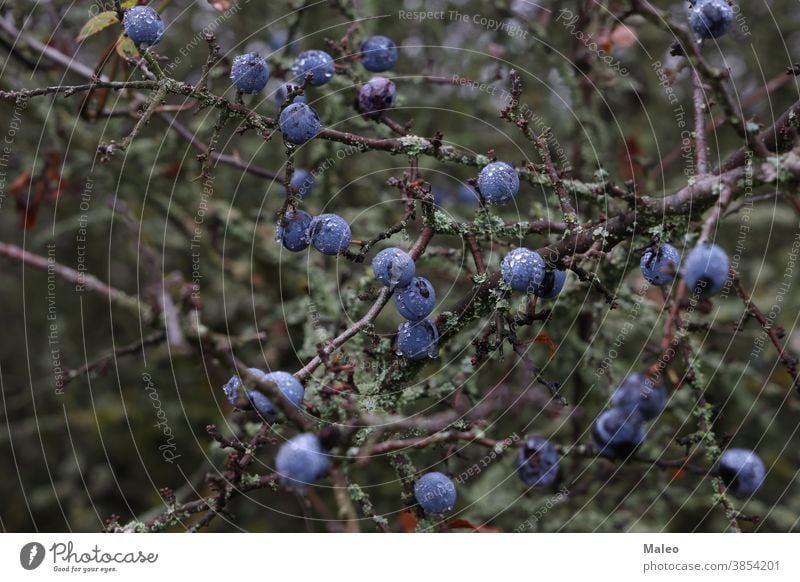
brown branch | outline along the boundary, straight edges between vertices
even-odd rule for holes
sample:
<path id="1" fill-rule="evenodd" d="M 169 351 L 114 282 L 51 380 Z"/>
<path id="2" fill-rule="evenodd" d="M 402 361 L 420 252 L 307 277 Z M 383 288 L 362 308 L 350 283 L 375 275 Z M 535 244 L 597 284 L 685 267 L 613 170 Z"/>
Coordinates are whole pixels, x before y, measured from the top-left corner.
<path id="1" fill-rule="evenodd" d="M 708 156 L 705 131 L 705 107 L 706 103 L 703 82 L 698 71 L 693 69 L 692 73 L 694 114 L 695 120 L 694 135 L 695 151 L 697 163 L 696 175 L 703 176 L 707 174 L 708 168 L 707 160 Z"/>
<path id="2" fill-rule="evenodd" d="M 776 327 L 773 322 L 769 321 L 764 314 L 757 306 L 742 286 L 740 278 L 736 275 L 733 282 L 739 296 L 742 300 L 748 312 L 757 320 L 775 348 L 783 364 L 792 380 L 792 386 L 800 390 L 800 376 L 798 372 L 798 359 L 785 349 L 781 340 L 780 328 Z"/>
<path id="3" fill-rule="evenodd" d="M 60 264 L 51 259 L 32 253 L 12 244 L 0 242 L 0 254 L 21 263 L 26 266 L 47 272 L 52 272 L 60 278 L 76 286 L 76 290 L 88 289 L 101 295 L 111 303 L 122 306 L 142 315 L 144 319 L 149 320 L 153 317 L 150 307 L 141 303 L 138 299 L 104 283 L 92 274 L 78 271 Z"/>

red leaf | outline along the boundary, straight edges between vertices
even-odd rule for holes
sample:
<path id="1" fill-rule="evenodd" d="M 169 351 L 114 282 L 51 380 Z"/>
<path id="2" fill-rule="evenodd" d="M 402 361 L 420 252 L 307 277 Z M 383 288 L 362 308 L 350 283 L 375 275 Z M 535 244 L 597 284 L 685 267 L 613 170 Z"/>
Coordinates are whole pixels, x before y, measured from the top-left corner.
<path id="1" fill-rule="evenodd" d="M 9 192 L 15 195 L 15 196 L 23 192 L 28 186 L 30 182 L 31 176 L 30 172 L 25 171 L 12 181 L 9 187 Z"/>
<path id="2" fill-rule="evenodd" d="M 543 335 L 538 335 L 534 338 L 534 342 L 537 343 L 546 345 L 548 348 L 549 356 L 549 360 L 552 361 L 555 355 L 556 347 L 554 343 L 551 338 L 547 335 L 541 334 Z"/>
<path id="3" fill-rule="evenodd" d="M 411 533 L 415 531 L 417 523 L 417 518 L 412 512 L 408 511 L 404 511 L 399 514 L 399 520 L 400 526 L 403 532 L 407 533 Z"/>

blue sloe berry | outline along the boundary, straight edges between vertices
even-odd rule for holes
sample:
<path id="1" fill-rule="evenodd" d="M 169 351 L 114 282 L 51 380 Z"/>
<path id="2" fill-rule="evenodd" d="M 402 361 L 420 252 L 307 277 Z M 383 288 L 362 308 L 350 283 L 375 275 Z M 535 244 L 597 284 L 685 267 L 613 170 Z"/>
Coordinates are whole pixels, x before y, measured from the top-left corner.
<path id="1" fill-rule="evenodd" d="M 267 83 L 269 78 L 269 69 L 267 63 L 258 53 L 254 52 L 236 56 L 233 60 L 230 77 L 238 90 L 243 93 L 249 94 L 256 93 L 263 90 Z"/>
<path id="2" fill-rule="evenodd" d="M 239 391 L 242 386 L 242 380 L 238 374 L 231 377 L 225 385 L 223 385 L 223 391 L 228 401 L 235 406 Z M 248 371 L 253 374 L 263 378 L 264 372 L 256 368 L 249 368 Z"/>
<path id="3" fill-rule="evenodd" d="M 504 162 L 492 162 L 484 167 L 480 172 L 478 178 L 478 187 L 481 194 L 487 203 L 496 205 L 501 204 L 506 204 L 515 197 L 519 190 L 520 186 L 520 182 L 519 177 L 515 169 L 510 165 Z"/>
<path id="4" fill-rule="evenodd" d="M 300 380 L 290 373 L 283 371 L 277 371 L 264 374 L 262 380 L 275 383 L 279 389 L 281 393 L 295 408 L 299 408 L 302 402 L 304 395 L 304 387 Z"/>
<path id="5" fill-rule="evenodd" d="M 296 169 L 293 174 L 290 183 L 293 189 L 297 191 L 297 195 L 302 199 L 307 198 L 313 191 L 316 184 L 316 180 L 312 172 L 306 169 Z"/>
<path id="6" fill-rule="evenodd" d="M 457 495 L 454 483 L 446 476 L 440 472 L 429 472 L 420 477 L 416 482 L 414 486 L 414 494 L 417 501 L 424 511 L 431 514 L 443 514 L 452 510 L 455 506 Z"/>
<path id="7" fill-rule="evenodd" d="M 329 255 L 336 255 L 347 250 L 351 242 L 351 230 L 349 225 L 345 219 L 338 215 L 329 213 L 320 215 L 312 219 L 311 223 L 308 230 L 308 239 L 315 249 L 324 254 Z"/>
<path id="8" fill-rule="evenodd" d="M 256 411 L 261 415 L 266 418 L 274 416 L 276 412 L 271 400 L 264 394 L 257 390 L 252 390 L 248 392 L 248 398 Z"/>
<path id="9" fill-rule="evenodd" d="M 680 263 L 680 254 L 677 248 L 667 243 L 662 243 L 656 248 L 648 248 L 642 255 L 640 262 L 640 268 L 645 279 L 652 284 L 659 286 L 665 286 L 671 284 L 678 271 Z"/>
<path id="10" fill-rule="evenodd" d="M 297 86 L 290 83 L 282 83 L 275 92 L 274 98 L 276 103 L 279 108 L 282 107 L 288 96 L 291 87 Z M 292 103 L 308 103 L 305 94 L 295 95 L 296 96 L 292 99 Z"/>
<path id="11" fill-rule="evenodd" d="M 358 107 L 361 112 L 372 117 L 378 117 L 384 112 L 394 107 L 397 97 L 397 93 L 395 85 L 392 80 L 382 77 L 374 77 L 361 87 L 358 97 Z"/>
<path id="12" fill-rule="evenodd" d="M 302 402 L 304 394 L 304 388 L 301 382 L 290 373 L 281 371 L 267 373 L 256 368 L 249 368 L 248 371 L 263 381 L 274 382 L 282 394 L 295 408 L 299 408 Z M 269 416 L 274 415 L 276 411 L 272 402 L 267 396 L 258 390 L 250 390 L 247 394 L 250 401 L 256 410 L 263 416 Z M 222 389 L 231 403 L 235 404 L 239 389 L 243 383 L 238 375 L 232 377 Z"/>
<path id="13" fill-rule="evenodd" d="M 152 46 L 160 42 L 163 37 L 165 30 L 165 26 L 158 12 L 150 6 L 135 6 L 126 10 L 123 16 L 123 26 L 127 35 L 136 46 Z"/>
<path id="14" fill-rule="evenodd" d="M 398 60 L 398 52 L 395 43 L 389 38 L 385 36 L 377 35 L 369 38 L 361 45 L 361 57 L 364 68 L 371 72 L 384 72 L 394 67 Z"/>
<path id="15" fill-rule="evenodd" d="M 537 293 L 545 278 L 545 262 L 539 254 L 526 248 L 518 248 L 509 252 L 503 259 L 501 265 L 501 275 L 504 281 L 514 290 L 529 293 Z"/>
<path id="16" fill-rule="evenodd" d="M 375 278 L 383 285 L 391 289 L 408 287 L 414 278 L 416 273 L 415 262 L 409 254 L 398 248 L 393 247 L 384 249 L 376 254 L 372 262 L 372 266 Z"/>
<path id="17" fill-rule="evenodd" d="M 741 448 L 727 449 L 719 458 L 719 475 L 731 493 L 736 496 L 745 498 L 750 497 L 762 486 L 766 473 L 765 464 L 756 453 L 750 450 Z"/>
<path id="18" fill-rule="evenodd" d="M 536 291 L 536 295 L 543 299 L 552 299 L 559 295 L 563 288 L 566 280 L 567 275 L 565 271 L 559 270 L 552 270 L 548 269 L 545 273 L 543 281 Z"/>
<path id="19" fill-rule="evenodd" d="M 471 205 L 476 205 L 480 202 L 479 197 L 475 190 L 467 185 L 462 183 L 456 191 L 456 200 L 460 203 Z"/>
<path id="20" fill-rule="evenodd" d="M 427 317 L 434 309 L 436 302 L 436 294 L 432 285 L 428 279 L 418 276 L 413 278 L 409 285 L 398 292 L 395 297 L 396 306 L 399 313 L 405 318 L 411 321 L 418 321 Z"/>
<path id="21" fill-rule="evenodd" d="M 293 252 L 298 252 L 307 248 L 309 244 L 308 231 L 313 218 L 309 213 L 299 209 L 287 211 L 282 220 L 278 225 L 277 234 L 278 238 L 286 249 Z"/>
<path id="22" fill-rule="evenodd" d="M 414 322 L 406 321 L 399 325 L 396 346 L 398 355 L 410 360 L 414 361 L 437 357 L 438 353 L 438 346 L 439 334 L 436 326 L 429 318 L 418 322 Z"/>
<path id="23" fill-rule="evenodd" d="M 329 468 L 330 460 L 323 448 L 319 438 L 315 435 L 310 433 L 302 433 L 286 441 L 280 448 L 276 456 L 276 470 L 282 483 L 287 486 L 292 486 L 303 491 L 305 486 L 316 482 Z"/>
<path id="24" fill-rule="evenodd" d="M 631 455 L 642 443 L 645 439 L 646 433 L 641 417 L 636 414 L 629 414 L 618 409 L 615 408 L 602 412 L 595 421 L 592 428 L 592 439 L 595 445 L 599 450 L 600 455 L 625 459 Z"/>
<path id="25" fill-rule="evenodd" d="M 321 124 L 318 116 L 314 110 L 306 104 L 296 102 L 289 105 L 280 113 L 279 120 L 280 129 L 283 134 L 285 139 L 290 143 L 297 145 L 302 144 L 317 136 L 321 129 Z"/>
<path id="26" fill-rule="evenodd" d="M 612 397 L 612 406 L 627 415 L 637 414 L 645 421 L 654 419 L 659 416 L 665 407 L 667 399 L 667 391 L 663 385 L 655 384 L 653 380 L 643 374 L 636 372 L 626 376 L 616 389 Z"/>
<path id="27" fill-rule="evenodd" d="M 552 484 L 556 479 L 559 467 L 559 457 L 555 446 L 547 439 L 535 436 L 526 438 L 520 445 L 515 463 L 518 475 L 527 486 L 546 487 Z"/>
<path id="28" fill-rule="evenodd" d="M 694 32 L 699 36 L 707 39 L 720 37 L 731 30 L 734 18 L 733 7 L 725 0 L 695 0 L 689 10 L 689 23 Z"/>
<path id="29" fill-rule="evenodd" d="M 312 73 L 313 77 L 309 84 L 316 86 L 320 86 L 325 84 L 331 80 L 335 73 L 335 64 L 333 59 L 327 52 L 320 50 L 309 50 L 300 53 L 296 58 L 290 70 L 294 76 L 294 82 L 303 85 L 307 73 Z"/>
<path id="30" fill-rule="evenodd" d="M 701 295 L 707 296 L 715 294 L 722 290 L 728 277 L 729 267 L 729 260 L 724 250 L 717 245 L 702 243 L 690 251 L 683 263 L 682 274 L 689 289 Z"/>

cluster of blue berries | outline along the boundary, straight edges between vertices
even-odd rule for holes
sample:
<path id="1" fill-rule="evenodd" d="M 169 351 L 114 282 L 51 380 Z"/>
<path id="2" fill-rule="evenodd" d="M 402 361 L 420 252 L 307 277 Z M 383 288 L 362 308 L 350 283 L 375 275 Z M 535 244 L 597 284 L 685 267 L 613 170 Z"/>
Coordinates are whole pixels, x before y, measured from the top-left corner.
<path id="1" fill-rule="evenodd" d="M 286 249 L 293 252 L 298 252 L 304 250 L 310 245 L 323 254 L 328 255 L 337 255 L 347 250 L 352 240 L 351 228 L 347 221 L 339 215 L 327 213 L 314 217 L 305 211 L 297 209 L 287 211 L 277 228 L 277 237 Z"/>
<path id="2" fill-rule="evenodd" d="M 394 107 L 397 99 L 397 91 L 393 80 L 380 76 L 375 76 L 362 86 L 359 92 L 357 103 L 358 109 L 365 115 L 372 117 L 379 117 L 385 111 Z M 361 61 L 364 68 L 371 72 L 384 72 L 393 68 L 398 60 L 398 52 L 395 43 L 387 37 L 378 35 L 367 39 L 361 46 Z"/>
<path id="3" fill-rule="evenodd" d="M 321 129 L 321 123 L 315 111 L 306 104 L 305 96 L 299 95 L 279 114 L 279 127 L 287 142 L 294 145 L 301 145 L 317 136 Z M 145 48 L 156 44 L 162 39 L 165 26 L 158 13 L 149 6 L 136 6 L 127 10 L 123 17 L 123 26 L 128 37 L 138 46 Z M 248 53 L 234 57 L 231 69 L 230 77 L 237 90 L 243 94 L 253 94 L 262 91 L 266 86 L 270 76 L 269 68 L 265 60 L 257 53 Z M 306 75 L 310 74 L 310 85 L 317 86 L 325 84 L 332 78 L 335 72 L 335 65 L 332 57 L 324 51 L 310 50 L 299 54 L 291 68 L 294 77 L 293 82 L 303 85 Z M 278 92 L 279 98 L 282 90 L 283 97 L 280 101 L 281 106 L 288 92 L 288 88 L 285 83 Z"/>
<path id="4" fill-rule="evenodd" d="M 504 282 L 513 290 L 539 296 L 540 298 L 549 299 L 555 298 L 562 290 L 566 280 L 566 271 L 547 269 L 544 259 L 536 252 L 526 248 L 517 248 L 508 253 L 501 262 L 501 276 Z"/>
<path id="5" fill-rule="evenodd" d="M 612 408 L 601 413 L 595 421 L 592 428 L 592 439 L 600 455 L 624 459 L 629 457 L 644 442 L 646 435 L 645 423 L 658 417 L 665 408 L 667 400 L 667 393 L 665 388 L 644 375 L 639 373 L 632 373 L 625 377 L 616 389 L 611 400 Z"/>
<path id="6" fill-rule="evenodd" d="M 295 408 L 300 408 L 304 395 L 304 388 L 302 383 L 290 373 L 281 371 L 267 373 L 257 368 L 248 368 L 249 372 L 263 382 L 272 382 L 277 386 L 281 393 Z M 275 416 L 276 410 L 270 399 L 258 390 L 252 389 L 246 391 L 246 396 L 251 405 L 265 418 L 270 419 Z M 223 387 L 223 392 L 230 403 L 235 406 L 240 392 L 244 384 L 239 376 L 235 374 Z"/>
<path id="7" fill-rule="evenodd" d="M 398 327 L 397 352 L 412 361 L 435 356 L 438 351 L 439 332 L 429 317 L 435 307 L 436 293 L 429 280 L 416 275 L 416 264 L 410 255 L 397 248 L 387 248 L 376 255 L 372 263 L 375 279 L 395 293 L 396 310 L 407 320 Z M 646 438 L 645 423 L 658 417 L 666 406 L 667 390 L 642 374 L 632 373 L 621 382 L 611 398 L 612 408 L 601 413 L 592 426 L 592 438 L 601 455 L 627 459 Z M 639 262 L 644 277 L 655 286 L 670 285 L 679 271 L 690 289 L 705 296 L 721 292 L 728 277 L 729 263 L 726 253 L 717 245 L 701 243 L 690 252 L 681 268 L 681 255 L 674 246 L 664 243 L 647 249 Z M 344 253 L 352 241 L 349 223 L 335 213 L 316 216 L 295 208 L 286 213 L 277 233 L 284 247 L 296 253 L 311 245 L 325 255 Z M 304 432 L 282 444 L 276 456 L 276 470 L 283 484 L 301 490 L 327 473 L 331 461 L 319 436 Z M 564 287 L 566 272 L 547 268 L 539 253 L 520 247 L 505 255 L 501 265 L 501 277 L 513 290 L 553 299 Z M 716 472 L 733 496 L 751 497 L 762 486 L 766 472 L 763 461 L 752 450 L 733 448 L 721 454 Z M 549 487 L 558 476 L 559 458 L 555 446 L 545 438 L 534 436 L 526 438 L 519 448 L 515 464 L 519 477 L 530 487 Z M 732 5 L 726 0 L 693 0 L 689 12 L 689 23 L 694 32 L 703 39 L 718 38 L 731 30 L 734 17 Z M 301 93 L 279 113 L 279 127 L 286 141 L 298 146 L 318 136 L 322 122 Z M 512 201 L 520 189 L 519 175 L 510 164 L 498 161 L 486 165 L 478 175 L 477 189 L 486 204 L 499 205 Z M 454 483 L 441 472 L 428 472 L 415 482 L 414 497 L 425 512 L 444 515 L 455 507 L 457 496 Z M 125 11 L 122 22 L 126 34 L 136 46 L 146 49 L 161 42 L 166 28 L 158 12 L 147 6 L 135 6 Z M 333 58 L 321 49 L 300 52 L 291 67 L 292 83 L 302 86 L 307 82 L 316 87 L 328 83 L 337 72 Z M 266 61 L 255 52 L 234 57 L 229 78 L 241 94 L 254 94 L 264 90 L 271 75 Z M 397 91 L 393 80 L 376 75 L 361 87 L 357 101 L 360 112 L 375 118 L 396 105 Z M 385 36 L 371 36 L 361 45 L 361 63 L 367 71 L 378 73 L 392 69 L 399 59 L 396 44 Z M 277 412 L 271 400 L 257 389 L 245 389 L 245 382 L 236 374 L 222 388 L 229 403 L 236 405 L 242 390 L 251 406 L 264 418 L 273 419 Z M 269 373 L 251 367 L 248 372 L 262 381 L 274 383 L 285 398 L 298 409 L 304 398 L 304 385 L 290 373 L 279 371 Z M 295 172 L 290 184 L 304 200 L 314 188 L 314 174 L 302 169 Z M 293 85 L 284 82 L 276 94 L 282 108 Z"/>
<path id="8" fill-rule="evenodd" d="M 707 243 L 701 243 L 690 251 L 681 268 L 681 259 L 679 251 L 673 246 L 662 242 L 658 247 L 649 247 L 642 255 L 640 265 L 643 275 L 647 281 L 658 286 L 669 286 L 673 281 L 676 274 L 680 271 L 689 290 L 699 295 L 708 296 L 719 293 L 723 288 L 728 278 L 729 262 L 727 255 L 723 249 L 716 245 Z"/>
<path id="9" fill-rule="evenodd" d="M 374 276 L 378 282 L 396 292 L 395 297 L 395 304 L 399 314 L 407 320 L 399 326 L 396 345 L 398 354 L 411 360 L 437 357 L 439 334 L 435 323 L 428 318 L 436 305 L 436 294 L 434 288 L 428 279 L 416 275 L 416 266 L 413 258 L 401 249 L 393 247 L 382 250 L 375 255 L 372 264 Z"/>
<path id="10" fill-rule="evenodd" d="M 726 0 L 694 0 L 689 10 L 689 22 L 692 29 L 698 36 L 705 39 L 716 38 L 724 35 L 731 30 L 734 18 L 733 6 Z"/>
<path id="11" fill-rule="evenodd" d="M 276 470 L 280 480 L 285 486 L 292 487 L 302 491 L 306 485 L 314 483 L 329 469 L 329 458 L 320 440 L 316 435 L 305 433 L 293 437 L 281 446 L 276 457 Z M 264 382 L 273 382 L 279 389 L 282 395 L 297 409 L 301 406 L 304 395 L 304 386 L 293 374 L 281 371 L 267 373 L 257 368 L 249 368 L 248 372 Z M 266 420 L 274 420 L 277 412 L 271 400 L 257 389 L 245 390 L 247 399 L 253 408 Z M 223 392 L 230 403 L 236 406 L 240 394 L 245 384 L 239 376 L 235 374 L 223 387 Z"/>

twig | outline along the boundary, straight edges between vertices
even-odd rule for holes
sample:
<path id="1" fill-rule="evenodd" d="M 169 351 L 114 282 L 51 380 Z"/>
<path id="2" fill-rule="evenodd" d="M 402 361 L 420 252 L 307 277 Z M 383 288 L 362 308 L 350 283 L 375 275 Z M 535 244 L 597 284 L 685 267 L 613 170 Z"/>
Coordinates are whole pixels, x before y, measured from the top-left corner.
<path id="1" fill-rule="evenodd" d="M 124 307 L 135 313 L 141 314 L 144 319 L 149 320 L 153 317 L 150 307 L 141 303 L 138 299 L 104 283 L 94 276 L 88 273 L 78 271 L 60 264 L 55 261 L 30 252 L 12 244 L 0 242 L 0 254 L 21 263 L 26 266 L 53 273 L 62 279 L 73 284 L 80 290 L 84 288 L 95 292 L 103 296 L 110 302 Z"/>
<path id="2" fill-rule="evenodd" d="M 800 390 L 800 376 L 798 373 L 798 359 L 786 350 L 781 341 L 779 332 L 780 328 L 776 327 L 773 322 L 769 321 L 764 314 L 757 306 L 742 286 L 740 278 L 736 275 L 734 279 L 733 283 L 748 312 L 757 320 L 775 348 L 778 353 L 781 360 L 792 380 L 792 386 Z"/>
<path id="3" fill-rule="evenodd" d="M 695 119 L 694 135 L 695 151 L 697 163 L 696 173 L 699 177 L 706 175 L 708 171 L 707 159 L 708 155 L 705 134 L 705 95 L 702 80 L 698 71 L 696 69 L 692 71 L 694 115 Z"/>

